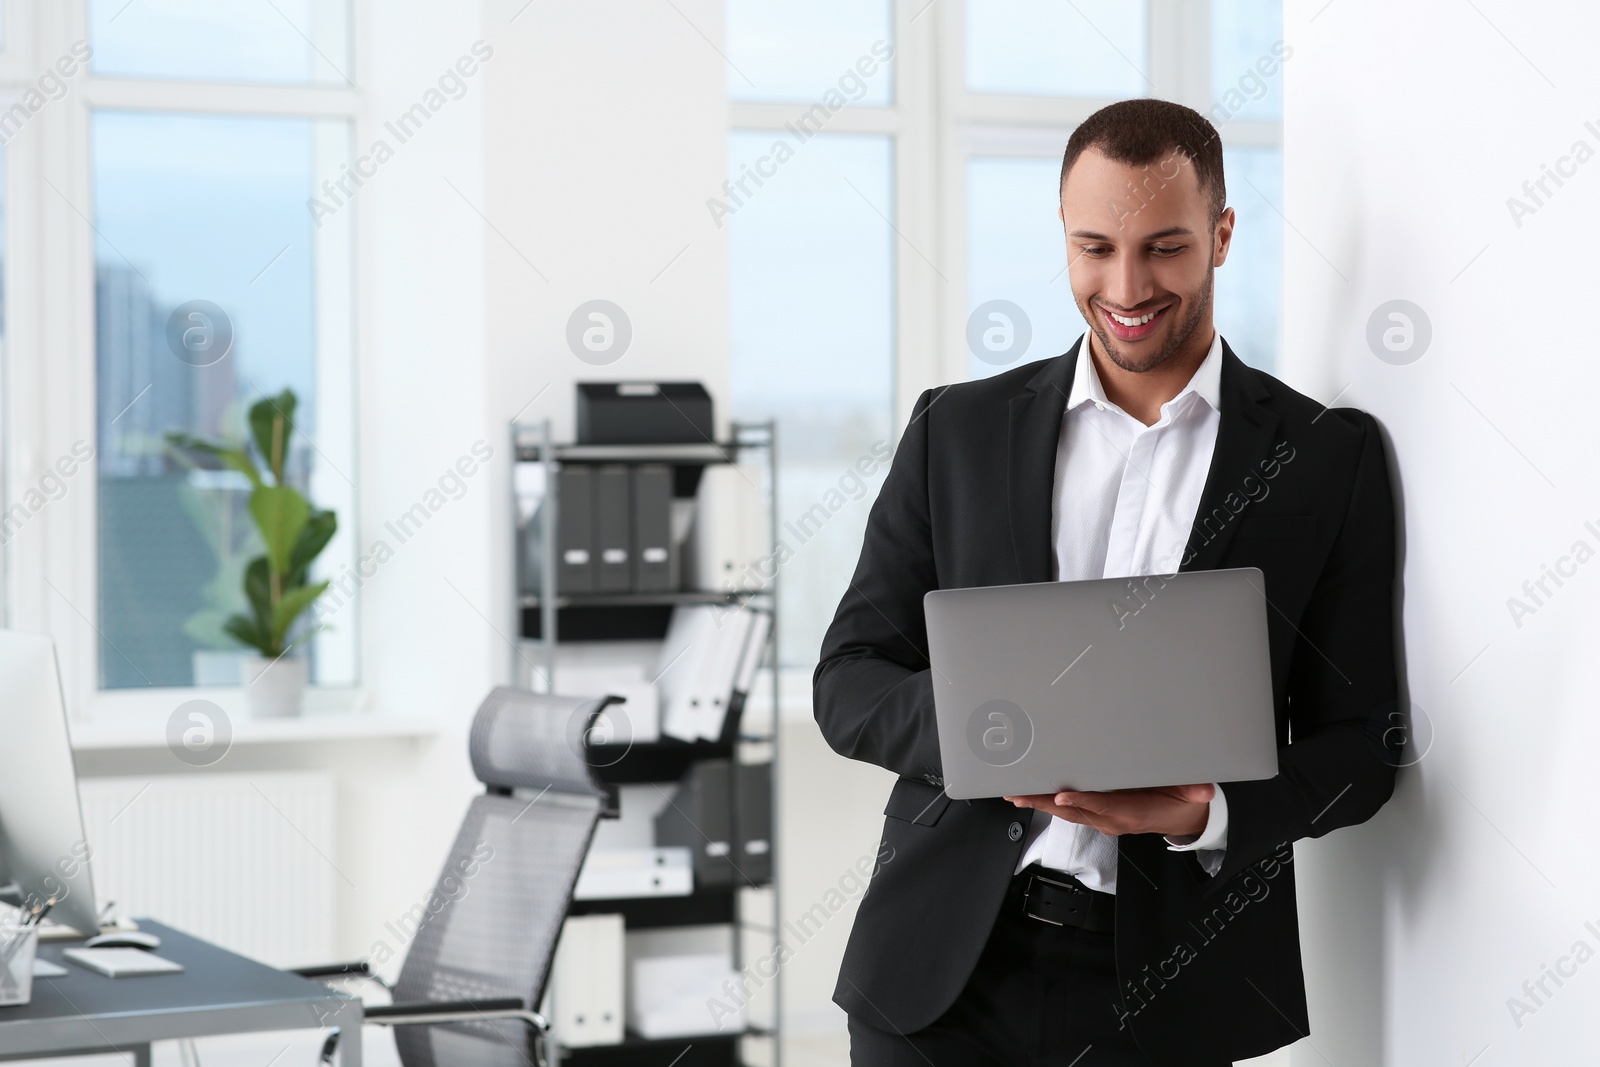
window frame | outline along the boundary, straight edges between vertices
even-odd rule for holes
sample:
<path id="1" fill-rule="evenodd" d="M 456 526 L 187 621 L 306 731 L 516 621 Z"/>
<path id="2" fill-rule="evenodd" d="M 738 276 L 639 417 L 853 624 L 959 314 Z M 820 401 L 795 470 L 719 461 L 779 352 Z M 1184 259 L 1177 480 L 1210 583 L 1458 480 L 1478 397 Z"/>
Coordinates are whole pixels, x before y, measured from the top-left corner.
<path id="1" fill-rule="evenodd" d="M 97 456 L 69 481 L 67 493 L 29 519 L 30 533 L 4 544 L 5 625 L 47 633 L 55 639 L 69 714 L 76 723 L 135 722 L 163 719 L 182 701 L 203 694 L 231 713 L 243 710 L 241 693 L 190 686 L 101 690 L 98 657 L 99 569 L 95 473 L 100 443 L 96 440 L 95 235 L 92 227 L 91 140 L 93 112 L 113 110 L 342 120 L 349 123 L 351 144 L 368 143 L 372 120 L 363 109 L 365 0 L 344 0 L 349 5 L 350 85 L 337 87 L 98 77 L 86 65 L 69 83 L 68 93 L 32 116 L 26 136 L 14 136 L 5 147 L 7 205 L 5 238 L 7 331 L 0 401 L 0 463 L 8 508 L 18 487 L 31 484 L 78 440 L 95 445 Z M 0 55 L 0 105 L 9 106 L 43 73 L 43 65 L 88 37 L 88 0 L 6 0 L 6 48 Z M 362 364 L 363 307 L 358 297 L 360 215 L 352 210 L 348 223 L 348 302 L 334 327 L 347 331 L 336 374 L 350 384 L 350 463 L 360 463 L 359 397 L 352 393 Z M 365 652 L 358 628 L 354 656 L 358 681 L 354 686 L 310 686 L 306 704 L 309 712 L 350 710 L 360 705 Z M 341 522 L 354 538 L 362 498 L 357 492 Z M 319 347 L 318 386 L 329 374 Z M 319 336 L 328 329 L 319 315 Z"/>
<path id="2" fill-rule="evenodd" d="M 966 261 L 967 163 L 974 155 L 1058 159 L 1071 129 L 1113 98 L 976 93 L 967 89 L 965 75 L 965 0 L 891 0 L 895 50 L 893 100 L 888 106 L 846 107 L 829 118 L 829 132 L 881 133 L 893 140 L 896 307 L 893 364 L 893 426 L 902 427 L 921 391 L 942 383 L 967 380 L 970 356 L 964 344 L 967 308 Z M 1147 65 L 1151 93 L 1208 113 L 1211 108 L 1211 0 L 1146 0 L 1149 31 Z M 797 104 L 730 102 L 730 130 L 778 130 L 793 117 Z M 1232 120 L 1219 128 L 1227 147 L 1282 147 L 1282 121 Z"/>

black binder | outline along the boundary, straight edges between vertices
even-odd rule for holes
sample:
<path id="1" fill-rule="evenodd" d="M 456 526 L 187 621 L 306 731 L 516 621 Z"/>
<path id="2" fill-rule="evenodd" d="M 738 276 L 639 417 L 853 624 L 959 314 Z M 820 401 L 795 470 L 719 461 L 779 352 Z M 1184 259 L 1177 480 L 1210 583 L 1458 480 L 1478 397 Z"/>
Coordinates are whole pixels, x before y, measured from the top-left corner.
<path id="1" fill-rule="evenodd" d="M 556 589 L 561 594 L 594 592 L 597 580 L 595 555 L 593 474 L 589 468 L 581 465 L 567 465 L 558 472 L 559 490 L 557 517 L 557 574 Z"/>
<path id="2" fill-rule="evenodd" d="M 747 884 L 744 879 L 760 884 L 768 882 L 773 878 L 772 851 L 772 763 L 764 762 L 737 765 L 734 820 L 736 829 L 736 862 L 742 877 L 740 884 Z"/>
<path id="3" fill-rule="evenodd" d="M 669 803 L 655 818 L 655 843 L 657 847 L 687 846 L 691 853 L 693 874 L 697 888 L 747 884 L 736 873 L 734 866 L 734 846 L 731 813 L 732 793 L 729 760 L 712 759 L 696 762 L 679 783 Z"/>
<path id="4" fill-rule="evenodd" d="M 671 514 L 673 490 L 673 476 L 671 468 L 664 464 L 642 464 L 633 469 L 633 529 L 634 590 L 641 593 L 673 591 L 677 586 L 677 572 L 675 555 L 671 539 Z"/>
<path id="5" fill-rule="evenodd" d="M 594 475 L 595 513 L 595 532 L 598 563 L 596 589 L 601 592 L 628 592 L 632 588 L 633 576 L 630 548 L 631 537 L 629 468 L 619 465 L 607 465 L 596 468 Z"/>

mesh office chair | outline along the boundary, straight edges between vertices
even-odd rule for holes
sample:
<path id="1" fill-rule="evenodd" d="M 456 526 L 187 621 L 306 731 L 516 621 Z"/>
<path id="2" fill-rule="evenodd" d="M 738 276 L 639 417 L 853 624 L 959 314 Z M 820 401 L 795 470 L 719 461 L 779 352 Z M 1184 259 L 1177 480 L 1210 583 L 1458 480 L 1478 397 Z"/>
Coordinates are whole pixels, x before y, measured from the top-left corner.
<path id="1" fill-rule="evenodd" d="M 549 1025 L 538 1013 L 562 924 L 606 798 L 584 758 L 583 739 L 600 709 L 619 698 L 562 697 L 497 686 L 478 710 L 470 734 L 471 763 L 487 793 L 472 800 L 394 986 L 394 1004 L 366 1009 L 367 1022 L 396 1027 L 396 1045 L 404 1067 L 544 1067 L 543 1040 Z M 364 963 L 300 970 L 306 976 L 371 975 Z M 339 1036 L 335 1033 L 323 1051 L 323 1062 L 330 1062 Z M 512 789 L 532 790 L 532 797 L 513 796 Z"/>

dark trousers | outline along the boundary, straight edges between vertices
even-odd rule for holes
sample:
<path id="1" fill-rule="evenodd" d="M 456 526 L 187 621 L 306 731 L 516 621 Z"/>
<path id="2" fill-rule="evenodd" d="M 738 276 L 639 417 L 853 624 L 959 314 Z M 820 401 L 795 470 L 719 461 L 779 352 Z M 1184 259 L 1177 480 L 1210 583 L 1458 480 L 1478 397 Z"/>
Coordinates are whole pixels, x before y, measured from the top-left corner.
<path id="1" fill-rule="evenodd" d="M 1023 876 L 1016 876 L 974 971 L 953 1005 L 928 1027 L 905 1035 L 882 1031 L 852 1017 L 849 1021 L 852 1067 L 1149 1067 L 1129 1029 L 1119 1029 L 1113 934 L 1047 924 L 1022 913 Z M 1198 1051 L 1192 1067 L 1225 1067 L 1226 1062 Z"/>

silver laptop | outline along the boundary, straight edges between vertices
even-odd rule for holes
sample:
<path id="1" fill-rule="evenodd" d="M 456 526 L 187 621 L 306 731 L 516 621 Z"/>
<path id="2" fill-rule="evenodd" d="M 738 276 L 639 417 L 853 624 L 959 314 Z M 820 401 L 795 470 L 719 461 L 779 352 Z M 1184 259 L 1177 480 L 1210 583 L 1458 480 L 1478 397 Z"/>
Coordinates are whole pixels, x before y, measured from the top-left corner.
<path id="1" fill-rule="evenodd" d="M 1256 567 L 1141 577 L 935 590 L 924 597 L 936 714 L 946 792 L 957 799 L 1048 793 L 1061 789 L 1100 790 L 1272 778 L 1277 770 L 1264 574 Z"/>

